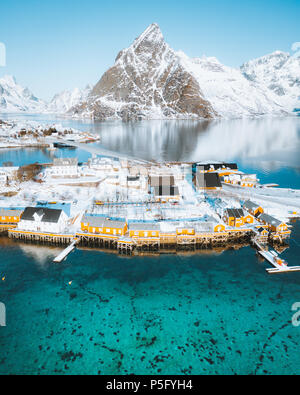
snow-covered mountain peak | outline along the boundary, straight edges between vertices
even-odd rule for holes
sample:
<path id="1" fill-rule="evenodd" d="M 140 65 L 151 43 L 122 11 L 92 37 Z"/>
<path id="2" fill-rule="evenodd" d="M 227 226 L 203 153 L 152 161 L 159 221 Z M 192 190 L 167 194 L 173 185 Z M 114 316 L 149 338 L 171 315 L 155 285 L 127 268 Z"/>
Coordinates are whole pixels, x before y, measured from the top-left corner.
<path id="1" fill-rule="evenodd" d="M 83 89 L 76 88 L 70 91 L 65 90 L 60 93 L 55 95 L 49 104 L 47 108 L 47 112 L 56 113 L 61 113 L 61 114 L 65 113 L 75 106 L 79 105 L 86 100 L 92 89 L 92 85 L 88 85 Z"/>
<path id="2" fill-rule="evenodd" d="M 134 41 L 129 47 L 120 51 L 116 59 L 116 63 L 123 63 L 128 61 L 129 57 L 135 57 L 140 64 L 142 63 L 146 64 L 151 57 L 156 60 L 160 57 L 162 52 L 172 51 L 172 55 L 175 55 L 174 50 L 173 52 L 165 41 L 162 33 L 158 24 L 153 23 L 137 38 Z"/>
<path id="3" fill-rule="evenodd" d="M 0 84 L 7 84 L 8 86 L 12 86 L 17 85 L 16 78 L 14 76 L 10 75 L 4 75 L 4 76 L 0 78 Z"/>
<path id="4" fill-rule="evenodd" d="M 267 68 L 268 70 L 273 71 L 281 69 L 291 57 L 289 53 L 284 52 L 280 51 L 276 51 L 274 52 L 266 55 L 259 58 L 254 59 L 246 63 L 241 66 L 241 70 L 244 72 L 248 70 L 255 69 L 257 73 L 259 69 L 263 70 Z"/>
<path id="5" fill-rule="evenodd" d="M 243 64 L 239 69 L 223 65 L 216 57 L 206 57 L 190 58 L 182 51 L 174 51 L 166 42 L 159 26 L 153 23 L 129 46 L 119 53 L 113 66 L 106 71 L 94 88 L 88 86 L 83 90 L 76 88 L 71 91 L 66 90 L 54 96 L 51 102 L 47 104 L 35 97 L 29 89 L 21 87 L 11 75 L 0 78 L 0 111 L 11 112 L 19 111 L 36 112 L 67 113 L 79 117 L 89 117 L 102 120 L 109 119 L 133 120 L 138 119 L 185 119 L 214 118 L 219 116 L 229 118 L 270 114 L 275 115 L 285 115 L 300 107 L 300 58 L 281 51 L 276 51 Z"/>
<path id="6" fill-rule="evenodd" d="M 120 52 L 115 63 L 101 78 L 92 91 L 86 103 L 82 106 L 73 109 L 73 113 L 100 119 L 114 118 L 127 120 L 131 119 L 154 118 L 213 118 L 216 114 L 211 105 L 204 97 L 197 81 L 183 66 L 178 55 L 165 41 L 158 24 L 152 24 L 134 41 L 132 45 Z"/>
<path id="7" fill-rule="evenodd" d="M 160 28 L 158 24 L 154 23 L 153 23 L 136 39 L 132 45 L 135 49 L 140 45 L 152 45 L 156 43 L 160 44 L 164 42 L 164 38 Z"/>
<path id="8" fill-rule="evenodd" d="M 31 112 L 35 113 L 40 112 L 44 112 L 46 108 L 46 104 L 44 101 L 40 100 L 27 88 L 25 88 L 18 84 L 14 76 L 6 75 L 0 79 L 0 112 Z"/>
<path id="9" fill-rule="evenodd" d="M 296 57 L 292 57 L 289 53 L 278 51 L 274 52 L 257 59 L 250 61 L 241 66 L 241 71 L 247 79 L 274 93 L 279 97 L 286 110 L 291 111 L 295 108 L 299 108 L 300 102 L 299 98 L 300 96 L 300 59 Z"/>

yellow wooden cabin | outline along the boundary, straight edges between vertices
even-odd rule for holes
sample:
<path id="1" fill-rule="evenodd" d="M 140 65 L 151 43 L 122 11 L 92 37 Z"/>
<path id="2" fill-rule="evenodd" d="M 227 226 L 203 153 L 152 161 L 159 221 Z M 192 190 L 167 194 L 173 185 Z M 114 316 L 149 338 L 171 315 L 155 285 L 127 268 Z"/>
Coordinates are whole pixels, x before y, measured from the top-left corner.
<path id="1" fill-rule="evenodd" d="M 118 221 L 105 218 L 101 217 L 89 216 L 84 216 L 81 222 L 81 230 L 88 233 L 101 234 L 116 236 L 124 236 L 127 231 L 127 225 L 126 220 L 118 220 Z"/>
<path id="2" fill-rule="evenodd" d="M 176 234 L 179 235 L 195 235 L 195 229 L 193 228 L 187 227 L 183 227 L 181 228 L 177 228 L 176 230 Z"/>
<path id="3" fill-rule="evenodd" d="M 286 223 L 279 220 L 269 215 L 264 213 L 259 218 L 260 221 L 264 224 L 273 232 L 277 233 L 282 236 L 284 237 L 288 237 L 291 233 Z"/>
<path id="4" fill-rule="evenodd" d="M 254 222 L 254 218 L 251 214 L 245 213 L 243 214 L 245 214 L 244 217 L 244 224 L 253 224 Z"/>
<path id="5" fill-rule="evenodd" d="M 227 224 L 232 227 L 239 227 L 243 226 L 245 222 L 244 219 L 244 213 L 242 209 L 238 209 L 232 208 L 234 209 L 226 209 L 224 213 L 224 219 Z"/>
<path id="6" fill-rule="evenodd" d="M 20 222 L 21 216 L 23 211 L 22 210 L 4 209 L 0 209 L 0 224 L 3 224 L 7 225 L 12 224 L 17 224 Z"/>
<path id="7" fill-rule="evenodd" d="M 129 226 L 129 236 L 133 238 L 137 237 L 140 238 L 158 238 L 160 235 L 160 225 L 156 223 L 130 223 Z"/>
<path id="8" fill-rule="evenodd" d="M 218 224 L 214 226 L 214 232 L 216 233 L 225 232 L 226 228 L 224 224 Z"/>
<path id="9" fill-rule="evenodd" d="M 262 214 L 264 213 L 264 209 L 260 206 L 258 204 L 254 203 L 249 200 L 244 203 L 243 208 L 249 212 L 251 214 L 257 218 Z"/>
<path id="10" fill-rule="evenodd" d="M 263 227 L 258 227 L 258 233 L 260 237 L 264 238 L 268 238 L 269 233 L 267 229 Z"/>
<path id="11" fill-rule="evenodd" d="M 241 181 L 241 187 L 247 187 L 252 188 L 254 187 L 254 183 L 253 182 L 245 181 Z"/>

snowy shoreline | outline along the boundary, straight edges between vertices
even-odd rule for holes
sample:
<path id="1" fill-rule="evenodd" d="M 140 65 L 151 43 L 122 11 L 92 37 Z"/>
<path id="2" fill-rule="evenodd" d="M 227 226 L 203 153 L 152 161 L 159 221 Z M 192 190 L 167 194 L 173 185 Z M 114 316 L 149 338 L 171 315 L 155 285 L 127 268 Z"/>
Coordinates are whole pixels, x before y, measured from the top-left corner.
<path id="1" fill-rule="evenodd" d="M 100 140 L 100 137 L 87 132 L 83 132 L 72 128 L 66 128 L 59 124 L 55 123 L 42 125 L 38 122 L 34 121 L 28 121 L 8 120 L 2 121 L 0 118 L 0 149 L 21 148 L 42 148 L 53 147 L 53 140 L 64 144 L 68 144 L 68 142 L 74 141 L 80 143 L 94 142 Z"/>

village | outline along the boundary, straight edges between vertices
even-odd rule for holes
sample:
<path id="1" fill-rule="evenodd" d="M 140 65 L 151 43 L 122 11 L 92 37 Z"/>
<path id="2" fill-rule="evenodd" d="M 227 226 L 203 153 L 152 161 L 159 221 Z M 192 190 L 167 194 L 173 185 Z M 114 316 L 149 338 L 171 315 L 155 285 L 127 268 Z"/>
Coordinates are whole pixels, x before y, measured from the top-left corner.
<path id="1" fill-rule="evenodd" d="M 93 134 L 86 132 L 82 132 L 72 128 L 64 128 L 61 124 L 47 125 L 42 126 L 40 123 L 33 121 L 22 122 L 10 120 L 6 121 L 0 120 L 0 148 L 25 148 L 31 147 L 42 148 L 44 147 L 52 149 L 57 145 L 68 146 L 68 142 L 86 143 L 98 141 L 99 137 Z"/>
<path id="2" fill-rule="evenodd" d="M 270 256 L 263 256 L 279 270 L 288 267 L 275 251 L 285 250 L 292 228 L 290 221 L 299 217 L 300 194 L 294 190 L 285 190 L 267 185 L 261 185 L 255 174 L 246 174 L 239 170 L 237 163 L 169 163 L 141 162 L 127 159 L 106 157 L 94 154 L 86 163 L 78 163 L 77 158 L 54 158 L 53 162 L 41 165 L 35 164 L 21 167 L 7 166 L 0 167 L 0 231 L 13 239 L 29 242 L 70 246 L 55 260 L 60 263 L 77 246 L 105 248 L 124 254 L 154 253 L 205 250 L 219 248 L 237 248 L 241 245 L 252 245 L 260 251 L 268 251 L 269 246 L 275 247 Z"/>

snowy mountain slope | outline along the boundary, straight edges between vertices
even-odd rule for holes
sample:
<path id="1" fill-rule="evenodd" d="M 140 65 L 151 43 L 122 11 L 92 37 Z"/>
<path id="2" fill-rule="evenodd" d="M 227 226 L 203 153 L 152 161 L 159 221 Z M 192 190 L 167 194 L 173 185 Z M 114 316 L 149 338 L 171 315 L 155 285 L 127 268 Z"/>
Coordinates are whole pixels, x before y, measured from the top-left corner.
<path id="1" fill-rule="evenodd" d="M 114 66 L 106 72 L 90 94 L 86 103 L 73 109 L 72 113 L 81 116 L 88 116 L 98 119 L 121 119 L 125 120 L 147 118 L 145 119 L 182 118 L 211 118 L 217 116 L 210 103 L 206 100 L 196 79 L 180 64 L 178 56 L 166 43 L 158 25 L 152 23 L 134 42 L 130 47 L 121 51 L 117 57 Z"/>
<path id="2" fill-rule="evenodd" d="M 140 119 L 194 119 L 223 117 L 230 118 L 265 115 L 285 115 L 300 108 L 300 59 L 279 51 L 248 62 L 237 69 L 225 66 L 213 57 L 190 58 L 182 52 L 176 52 L 166 43 L 158 24 L 151 24 L 130 46 L 119 53 L 114 64 L 102 77 L 95 87 L 87 86 L 84 90 L 76 89 L 59 93 L 48 103 L 38 99 L 29 90 L 18 85 L 13 77 L 7 76 L 0 79 L 0 112 L 23 112 L 67 114 L 76 117 L 87 117 L 100 120 L 113 119 L 133 120 Z"/>
<path id="3" fill-rule="evenodd" d="M 92 89 L 92 86 L 88 85 L 85 89 L 81 90 L 77 88 L 71 91 L 64 91 L 54 96 L 50 103 L 49 103 L 47 107 L 47 111 L 51 113 L 57 113 L 61 114 L 65 113 L 75 106 L 79 105 L 87 100 L 87 98 L 90 93 Z"/>
<path id="4" fill-rule="evenodd" d="M 31 112 L 35 113 L 44 112 L 46 107 L 46 103 L 36 97 L 30 92 L 28 88 L 24 88 L 17 83 L 15 78 L 11 76 L 5 76 L 0 79 L 0 112 Z"/>
<path id="5" fill-rule="evenodd" d="M 300 57 L 293 57 L 288 53 L 277 51 L 276 52 L 248 62 L 241 66 L 241 70 L 244 76 L 249 80 L 259 84 L 264 90 L 274 92 L 282 104 L 289 111 L 300 107 Z"/>
<path id="6" fill-rule="evenodd" d="M 78 105 L 86 100 L 93 87 L 88 85 L 85 89 L 81 90 L 77 88 L 71 91 L 65 91 L 55 95 L 51 102 L 49 103 L 39 99 L 30 92 L 28 88 L 24 88 L 18 84 L 13 76 L 6 76 L 0 79 L 0 112 L 11 112 L 46 113 L 53 113 L 62 114 L 67 112 L 72 107 Z"/>
<path id="7" fill-rule="evenodd" d="M 208 58 L 204 57 L 191 59 L 181 52 L 178 55 L 184 68 L 194 75 L 198 82 L 203 92 L 206 99 L 209 100 L 216 112 L 223 117 L 234 117 L 253 116 L 267 114 L 283 114 L 286 112 L 282 102 L 275 93 L 264 88 L 257 82 L 246 79 L 240 70 L 228 67 L 223 65 L 215 58 Z"/>
<path id="8" fill-rule="evenodd" d="M 150 119 L 190 118 L 235 117 L 253 116 L 266 114 L 283 115 L 291 111 L 299 90 L 297 78 L 300 74 L 299 63 L 290 61 L 288 53 L 273 66 L 272 59 L 266 59 L 266 64 L 270 69 L 268 75 L 271 83 L 265 84 L 265 77 L 261 78 L 256 66 L 250 62 L 239 70 L 222 65 L 216 58 L 201 58 L 191 59 L 182 52 L 174 52 L 165 41 L 158 25 L 153 23 L 138 37 L 130 47 L 121 51 L 116 59 L 115 65 L 104 74 L 89 96 L 86 102 L 71 109 L 70 113 L 80 117 L 91 117 L 97 119 L 108 119 L 121 118 L 126 120 L 143 118 Z M 279 90 L 272 86 L 273 79 L 280 80 L 280 85 L 287 91 L 284 99 L 278 94 Z M 281 74 L 277 74 L 279 65 L 281 69 Z"/>

